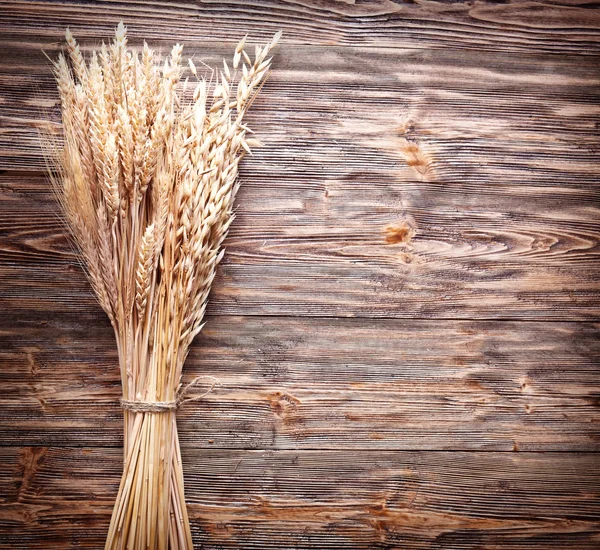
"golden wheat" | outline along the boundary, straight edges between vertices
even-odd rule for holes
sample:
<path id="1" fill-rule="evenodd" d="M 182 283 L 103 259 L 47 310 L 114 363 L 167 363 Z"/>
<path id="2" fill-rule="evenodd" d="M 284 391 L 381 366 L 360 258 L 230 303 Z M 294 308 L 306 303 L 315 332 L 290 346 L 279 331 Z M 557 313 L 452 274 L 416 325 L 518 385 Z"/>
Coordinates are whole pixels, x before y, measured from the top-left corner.
<path id="1" fill-rule="evenodd" d="M 116 335 L 123 392 L 124 422 L 124 471 L 107 538 L 106 549 L 192 549 L 192 540 L 184 499 L 182 471 L 175 412 L 184 397 L 180 386 L 183 364 L 194 336 L 200 331 L 210 287 L 223 254 L 221 246 L 233 218 L 232 206 L 238 187 L 237 177 L 240 158 L 257 143 L 242 119 L 270 69 L 269 53 L 279 39 L 279 32 L 265 47 L 256 47 L 254 62 L 245 51 L 245 38 L 235 48 L 231 69 L 225 60 L 209 81 L 201 77 L 191 59 L 188 66 L 196 82 L 191 95 L 186 92 L 188 80 L 182 83 L 182 46 L 177 44 L 163 62 L 145 42 L 141 52 L 128 47 L 126 27 L 120 23 L 111 44 L 91 54 L 87 62 L 69 29 L 66 34 L 67 55 L 60 54 L 53 66 L 60 95 L 65 143 L 53 149 L 55 170 L 52 176 L 70 227 L 84 257 L 92 286 L 113 326 Z"/>

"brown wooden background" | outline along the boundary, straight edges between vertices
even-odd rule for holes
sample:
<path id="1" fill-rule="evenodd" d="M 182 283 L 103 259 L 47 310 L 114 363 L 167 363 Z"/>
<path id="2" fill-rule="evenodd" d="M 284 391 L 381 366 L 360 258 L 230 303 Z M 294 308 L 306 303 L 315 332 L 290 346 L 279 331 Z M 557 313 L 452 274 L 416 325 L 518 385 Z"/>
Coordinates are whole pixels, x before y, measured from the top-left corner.
<path id="1" fill-rule="evenodd" d="M 599 366 L 600 18 L 599 4 L 580 1 L 505 2 L 408 0 L 169 2 L 132 2 L 0 2 L 0 548 L 101 548 L 121 472 L 121 417 L 115 345 L 109 323 L 97 305 L 63 229 L 43 169 L 36 131 L 44 119 L 58 126 L 57 96 L 42 48 L 54 57 L 66 25 L 87 47 L 98 45 L 122 18 L 135 44 L 145 38 L 158 47 L 184 40 L 187 53 L 214 64 L 247 32 L 252 43 L 285 31 L 271 74 L 250 120 L 266 145 L 244 164 L 238 214 L 212 296 L 207 325 L 194 346 L 187 364 L 186 381 L 202 372 L 219 378 L 223 386 L 179 413 L 188 499 L 196 546 L 208 549 L 569 549 L 600 549 L 600 370 Z"/>

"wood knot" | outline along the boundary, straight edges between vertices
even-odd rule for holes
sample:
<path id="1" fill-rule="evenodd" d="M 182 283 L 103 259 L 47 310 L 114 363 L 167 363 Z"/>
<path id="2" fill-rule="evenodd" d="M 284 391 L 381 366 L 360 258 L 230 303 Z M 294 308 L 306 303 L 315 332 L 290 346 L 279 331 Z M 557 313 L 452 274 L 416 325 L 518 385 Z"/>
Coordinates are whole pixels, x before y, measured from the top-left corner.
<path id="1" fill-rule="evenodd" d="M 284 418 L 297 409 L 300 403 L 300 400 L 287 394 L 280 392 L 274 392 L 269 397 L 269 405 L 277 417 Z"/>
<path id="2" fill-rule="evenodd" d="M 419 143 L 415 141 L 411 141 L 404 139 L 401 151 L 408 166 L 414 169 L 420 178 L 426 181 L 433 179 L 432 168 L 432 158 L 427 154 Z"/>
<path id="3" fill-rule="evenodd" d="M 416 233 L 416 230 L 412 224 L 405 220 L 395 224 L 390 224 L 384 227 L 385 241 L 389 244 L 399 244 L 397 243 L 409 244 Z"/>

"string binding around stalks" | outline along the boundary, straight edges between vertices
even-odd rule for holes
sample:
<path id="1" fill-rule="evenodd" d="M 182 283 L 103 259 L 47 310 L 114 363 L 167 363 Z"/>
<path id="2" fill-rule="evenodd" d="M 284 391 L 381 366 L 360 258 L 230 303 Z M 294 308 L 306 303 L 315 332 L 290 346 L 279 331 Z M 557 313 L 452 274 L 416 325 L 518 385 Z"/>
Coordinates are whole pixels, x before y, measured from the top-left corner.
<path id="1" fill-rule="evenodd" d="M 178 410 L 184 403 L 198 400 L 211 393 L 216 385 L 222 385 L 220 381 L 215 377 L 206 375 L 208 376 L 198 376 L 178 392 L 177 398 L 169 401 L 158 401 L 130 400 L 121 397 L 120 403 L 122 408 L 134 412 L 161 413 Z M 204 378 L 210 378 L 214 380 L 208 390 L 199 395 L 191 397 L 186 397 L 190 390 L 200 382 Z"/>

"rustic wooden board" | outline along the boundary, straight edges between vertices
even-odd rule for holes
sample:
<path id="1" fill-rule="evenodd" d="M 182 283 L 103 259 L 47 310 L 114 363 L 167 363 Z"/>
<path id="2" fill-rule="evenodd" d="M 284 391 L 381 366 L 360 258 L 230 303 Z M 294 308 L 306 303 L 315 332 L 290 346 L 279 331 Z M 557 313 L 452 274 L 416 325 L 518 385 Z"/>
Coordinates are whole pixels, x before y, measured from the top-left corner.
<path id="1" fill-rule="evenodd" d="M 456 0 L 451 2 L 426 0 L 378 0 L 369 2 L 313 0 L 287 1 L 261 0 L 234 0 L 227 2 L 158 2 L 146 0 L 133 2 L 101 1 L 77 2 L 73 1 L 31 2 L 4 0 L 0 24 L 27 39 L 63 31 L 64 27 L 84 28 L 88 37 L 108 34 L 120 19 L 131 26 L 134 36 L 153 39 L 197 39 L 201 37 L 229 40 L 246 32 L 264 39 L 281 28 L 291 44 L 312 44 L 362 46 L 424 47 L 529 52 L 557 52 L 598 53 L 600 49 L 600 16 L 595 3 L 576 0 L 550 0 L 505 2 Z"/>
<path id="2" fill-rule="evenodd" d="M 260 43 L 281 28 L 285 33 L 269 81 L 254 106 L 250 121 L 266 145 L 244 164 L 238 214 L 212 296 L 207 326 L 194 345 L 187 365 L 186 380 L 200 373 L 217 377 L 222 385 L 178 413 L 188 499 L 196 545 L 205 549 L 466 550 L 591 550 L 600 547 L 600 317 L 599 207 L 600 203 L 600 11 L 594 3 L 549 0 L 501 2 L 265 0 L 218 2 L 0 1 L 0 171 L 0 256 L 0 548 L 102 548 L 121 470 L 121 417 L 115 347 L 109 323 L 97 306 L 59 220 L 44 170 L 37 129 L 41 126 L 60 131 L 56 93 L 42 48 L 53 58 L 68 25 L 87 49 L 109 36 L 120 18 L 128 25 L 133 44 L 144 38 L 166 51 L 175 40 L 184 41 L 186 53 L 216 65 L 244 33 Z"/>
<path id="3" fill-rule="evenodd" d="M 599 325 L 583 323 L 542 323 L 315 319 L 218 316 L 209 318 L 187 361 L 186 380 L 201 374 L 217 377 L 221 384 L 202 400 L 183 407 L 178 415 L 182 441 L 188 447 L 303 449 L 355 449 L 600 450 L 599 411 L 600 375 L 597 366 L 600 355 Z M 48 314 L 17 323 L 1 321 L 0 360 L 6 367 L 0 375 L 2 385 L 1 410 L 12 419 L 4 431 L 4 443 L 20 445 L 122 445 L 122 421 L 118 403 L 120 388 L 112 330 L 102 314 L 85 316 Z"/>
<path id="4" fill-rule="evenodd" d="M 246 548 L 349 549 L 523 549 L 594 550 L 600 541 L 600 471 L 595 455 L 564 453 L 452 453 L 312 451 L 236 451 L 185 449 L 183 455 L 189 511 L 196 543 L 206 550 Z M 0 448 L 0 486 L 5 499 L 0 505 L 0 548 L 46 548 L 50 539 L 54 548 L 101 548 L 120 474 L 122 456 L 117 449 L 29 448 Z"/>
<path id="5" fill-rule="evenodd" d="M 598 129 L 600 113 L 600 65 L 595 57 L 520 54 L 517 65 L 514 54 L 498 52 L 485 54 L 475 51 L 350 47 L 295 47 L 286 49 L 285 42 L 275 54 L 274 69 L 254 106 L 249 121 L 266 145 L 248 165 L 249 173 L 260 174 L 266 182 L 278 177 L 318 181 L 325 185 L 341 181 L 373 185 L 383 181 L 389 186 L 416 180 L 448 185 L 465 182 L 485 188 L 509 182 L 559 186 L 566 182 L 590 186 L 598 182 L 597 166 L 600 159 Z M 0 45 L 0 116 L 5 130 L 0 134 L 0 168 L 26 170 L 45 168 L 39 145 L 38 127 L 51 121 L 58 130 L 58 97 L 44 51 L 53 59 L 63 38 L 59 32 L 48 39 L 9 37 Z M 235 44 L 186 42 L 186 53 L 213 66 L 221 64 L 223 56 L 230 57 Z M 109 35 L 101 35 L 82 44 L 89 50 Z M 167 52 L 173 42 L 154 41 Z"/>
<path id="6" fill-rule="evenodd" d="M 228 253 L 213 289 L 210 312 L 246 314 L 419 318 L 598 319 L 600 267 L 599 246 L 600 235 L 598 189 L 566 183 L 560 188 L 521 184 L 499 184 L 488 189 L 468 184 L 440 185 L 420 181 L 403 184 L 350 182 L 304 183 L 301 179 L 273 178 L 267 184 L 260 176 L 246 172 L 238 203 L 238 216 L 226 245 Z M 0 305 L 28 316 L 33 310 L 85 312 L 96 303 L 67 238 L 48 181 L 41 176 L 0 175 L 0 222 L 5 236 L 0 243 L 0 279 L 4 287 Z M 411 241 L 406 231 L 391 235 L 384 232 L 388 224 L 413 227 L 416 232 Z"/>

